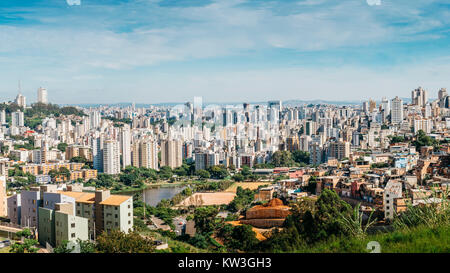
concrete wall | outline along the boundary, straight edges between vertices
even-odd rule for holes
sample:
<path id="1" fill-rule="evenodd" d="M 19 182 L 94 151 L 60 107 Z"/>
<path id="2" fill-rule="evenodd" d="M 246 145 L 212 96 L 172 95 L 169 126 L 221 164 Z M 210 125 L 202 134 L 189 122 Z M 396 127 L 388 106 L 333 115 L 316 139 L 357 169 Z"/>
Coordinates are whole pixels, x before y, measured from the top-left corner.
<path id="1" fill-rule="evenodd" d="M 94 240 L 94 236 L 95 232 L 94 233 L 95 225 L 95 215 L 94 204 L 88 203 L 86 203 L 76 202 L 76 205 L 75 210 L 76 214 L 74 215 L 88 219 L 88 229 L 89 237 Z"/>
<path id="2" fill-rule="evenodd" d="M 43 246 L 46 246 L 46 242 L 53 246 L 55 246 L 55 214 L 53 210 L 45 208 L 40 207 L 39 210 L 39 214 L 38 239 L 39 243 Z"/>
<path id="3" fill-rule="evenodd" d="M 88 240 L 88 219 L 76 216 L 70 215 L 60 212 L 55 212 L 55 246 L 59 246 L 64 240 L 75 242 L 79 239 L 84 240 Z"/>
<path id="4" fill-rule="evenodd" d="M 128 233 L 131 228 L 132 231 L 133 223 L 133 210 L 132 197 L 118 206 L 103 205 L 104 215 L 104 229 L 108 231 L 109 230 L 117 229 L 126 233 Z"/>
<path id="5" fill-rule="evenodd" d="M 70 203 L 74 204 L 72 208 L 72 213 L 74 216 L 75 212 L 75 208 L 74 210 L 75 204 L 75 198 L 71 197 L 58 193 L 44 192 L 43 195 L 43 207 L 46 208 L 54 210 L 55 208 L 55 204 L 60 203 Z"/>
<path id="6" fill-rule="evenodd" d="M 4 176 L 0 176 L 0 217 L 6 217 L 7 215 L 7 204 L 6 187 L 6 177 Z"/>
<path id="7" fill-rule="evenodd" d="M 7 198 L 7 216 L 10 220 L 10 222 L 14 224 L 19 225 L 21 224 L 21 196 L 20 194 L 16 194 Z"/>
<path id="8" fill-rule="evenodd" d="M 21 194 L 21 225 L 24 226 L 37 227 L 38 223 L 38 208 L 40 207 L 41 201 L 40 196 L 40 192 L 38 191 L 22 191 Z"/>

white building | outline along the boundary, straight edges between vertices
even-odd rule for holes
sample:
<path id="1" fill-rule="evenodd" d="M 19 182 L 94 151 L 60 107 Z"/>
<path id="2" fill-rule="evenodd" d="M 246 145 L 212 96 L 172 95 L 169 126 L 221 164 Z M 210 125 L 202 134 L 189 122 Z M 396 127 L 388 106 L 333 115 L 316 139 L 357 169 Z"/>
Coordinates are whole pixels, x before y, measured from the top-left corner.
<path id="1" fill-rule="evenodd" d="M 12 122 L 11 126 L 14 127 L 23 127 L 24 125 L 24 113 L 20 111 L 17 111 L 12 113 Z"/>
<path id="2" fill-rule="evenodd" d="M 122 156 L 122 167 L 124 168 L 131 165 L 131 135 L 130 130 L 128 125 L 127 125 L 121 130 L 120 135 L 120 148 Z"/>
<path id="3" fill-rule="evenodd" d="M 46 104 L 48 103 L 47 90 L 47 89 L 40 87 L 39 89 L 38 87 L 37 94 L 38 99 L 37 102 L 40 103 Z"/>
<path id="4" fill-rule="evenodd" d="M 385 214 L 385 219 L 393 219 L 395 214 L 394 205 L 394 199 L 397 198 L 401 198 L 402 196 L 402 183 L 394 180 L 390 180 L 386 185 L 385 190 L 384 188 L 383 203 Z"/>
<path id="5" fill-rule="evenodd" d="M 119 145 L 118 141 L 112 140 L 106 140 L 105 142 L 104 140 L 103 153 L 103 172 L 107 174 L 116 174 L 120 173 L 120 154 Z"/>
<path id="6" fill-rule="evenodd" d="M 398 124 L 402 122 L 403 120 L 403 102 L 398 96 L 391 100 L 391 122 L 394 124 Z"/>

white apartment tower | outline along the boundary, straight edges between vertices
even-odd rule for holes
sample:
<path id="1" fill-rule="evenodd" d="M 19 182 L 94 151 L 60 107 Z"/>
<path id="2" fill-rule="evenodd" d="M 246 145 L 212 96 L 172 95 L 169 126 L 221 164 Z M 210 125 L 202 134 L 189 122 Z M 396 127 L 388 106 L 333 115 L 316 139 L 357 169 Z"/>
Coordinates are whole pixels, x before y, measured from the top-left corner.
<path id="1" fill-rule="evenodd" d="M 99 112 L 98 111 L 94 111 L 89 113 L 90 128 L 93 129 L 100 127 L 101 121 L 101 116 Z"/>
<path id="2" fill-rule="evenodd" d="M 6 124 L 6 113 L 4 109 L 0 111 L 0 126 Z"/>
<path id="3" fill-rule="evenodd" d="M 105 140 L 103 146 L 103 172 L 107 174 L 116 174 L 120 173 L 120 155 L 119 142 L 115 140 Z"/>
<path id="4" fill-rule="evenodd" d="M 128 124 L 121 129 L 120 136 L 120 148 L 122 156 L 122 168 L 124 168 L 131 165 L 131 133 Z"/>
<path id="5" fill-rule="evenodd" d="M 14 127 L 20 127 L 24 126 L 24 113 L 20 111 L 17 111 L 12 113 L 12 120 L 11 118 L 12 123 L 11 126 Z"/>
<path id="6" fill-rule="evenodd" d="M 391 123 L 396 124 L 398 124 L 402 122 L 403 120 L 403 102 L 398 96 L 391 100 Z"/>
<path id="7" fill-rule="evenodd" d="M 15 103 L 19 106 L 25 108 L 26 106 L 26 97 L 24 96 L 20 93 L 16 96 Z"/>
<path id="8" fill-rule="evenodd" d="M 39 89 L 38 87 L 37 94 L 37 98 L 38 98 L 37 102 L 40 103 L 46 104 L 48 103 L 47 90 L 47 89 L 40 87 Z"/>

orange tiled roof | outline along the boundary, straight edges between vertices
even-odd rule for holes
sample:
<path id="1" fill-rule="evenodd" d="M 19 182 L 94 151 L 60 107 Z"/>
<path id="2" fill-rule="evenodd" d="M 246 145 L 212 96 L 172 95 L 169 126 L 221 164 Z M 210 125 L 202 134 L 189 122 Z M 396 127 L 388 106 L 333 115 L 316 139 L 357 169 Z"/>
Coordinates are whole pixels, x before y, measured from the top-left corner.
<path id="1" fill-rule="evenodd" d="M 131 196 L 123 195 L 111 195 L 110 197 L 105 200 L 99 203 L 102 205 L 107 205 L 118 206 L 124 202 L 131 198 Z"/>
<path id="2" fill-rule="evenodd" d="M 74 198 L 76 202 L 85 203 L 94 203 L 95 195 L 94 193 L 81 192 L 63 191 L 58 191 L 58 193 L 60 193 L 70 197 Z"/>

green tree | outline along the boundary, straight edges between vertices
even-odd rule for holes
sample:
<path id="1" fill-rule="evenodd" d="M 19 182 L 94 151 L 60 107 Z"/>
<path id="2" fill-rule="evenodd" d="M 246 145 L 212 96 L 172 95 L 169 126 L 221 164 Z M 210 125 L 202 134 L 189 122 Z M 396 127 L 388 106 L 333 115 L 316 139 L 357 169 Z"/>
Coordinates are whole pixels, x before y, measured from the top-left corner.
<path id="1" fill-rule="evenodd" d="M 293 160 L 298 163 L 310 164 L 309 163 L 310 156 L 309 152 L 297 150 L 292 153 Z"/>
<path id="2" fill-rule="evenodd" d="M 229 174 L 225 166 L 223 165 L 214 165 L 216 166 L 211 166 L 207 169 L 209 173 L 210 173 L 212 178 L 219 179 L 223 179 L 230 175 Z"/>
<path id="3" fill-rule="evenodd" d="M 88 240 L 84 240 L 84 241 L 80 239 L 77 239 L 77 242 L 80 247 L 80 253 L 95 253 L 96 251 L 95 247 L 96 247 L 95 243 L 92 242 Z"/>
<path id="4" fill-rule="evenodd" d="M 65 152 L 68 145 L 67 143 L 60 143 L 57 145 L 57 149 L 61 151 L 61 152 Z"/>
<path id="5" fill-rule="evenodd" d="M 77 157 L 72 157 L 70 160 L 70 162 L 79 163 L 85 163 L 87 162 L 86 158 L 85 158 L 81 156 L 75 156 Z"/>
<path id="6" fill-rule="evenodd" d="M 259 241 L 256 237 L 256 233 L 253 231 L 251 226 L 249 225 L 241 225 L 234 227 L 231 233 L 231 241 L 229 242 L 229 246 L 234 249 L 237 249 L 245 251 L 251 251 L 255 249 L 259 242 Z"/>
<path id="7" fill-rule="evenodd" d="M 75 250 L 75 246 L 73 246 L 69 247 L 68 245 L 69 241 L 65 240 L 63 240 L 59 246 L 54 248 L 53 251 L 53 253 L 70 253 Z"/>
<path id="8" fill-rule="evenodd" d="M 244 174 L 243 176 L 241 173 L 238 173 L 236 174 L 232 177 L 234 181 L 241 182 L 245 180 Z"/>
<path id="9" fill-rule="evenodd" d="M 211 174 L 206 170 L 204 170 L 200 169 L 202 170 L 198 170 L 194 173 L 198 176 L 202 178 L 206 178 L 206 179 L 211 177 Z"/>
<path id="10" fill-rule="evenodd" d="M 34 239 L 24 239 L 24 241 L 22 242 L 15 242 L 15 243 L 11 245 L 11 247 L 9 251 L 12 253 L 36 253 L 38 250 L 39 249 L 35 247 L 38 243 L 38 241 Z"/>
<path id="11" fill-rule="evenodd" d="M 153 253 L 155 250 L 155 245 L 153 241 L 149 239 L 142 237 L 141 235 L 134 231 L 127 234 L 121 231 L 117 230 L 113 230 L 109 232 L 104 232 L 99 236 L 97 237 L 97 241 L 96 250 L 101 253 Z"/>
<path id="12" fill-rule="evenodd" d="M 417 148 L 415 149 L 419 149 L 424 146 L 434 146 L 438 145 L 438 142 L 434 139 L 429 136 L 427 136 L 425 132 L 423 130 L 419 130 L 416 136 L 416 140 L 411 143 Z"/>
<path id="13" fill-rule="evenodd" d="M 287 167 L 292 166 L 294 162 L 292 158 L 292 154 L 288 151 L 276 151 L 272 156 L 272 164 L 277 167 Z"/>
<path id="14" fill-rule="evenodd" d="M 196 229 L 201 233 L 208 233 L 213 231 L 215 226 L 214 220 L 216 216 L 218 213 L 218 209 L 214 207 L 210 206 L 206 206 L 208 207 L 200 207 L 195 209 L 194 214 L 194 220 Z"/>

